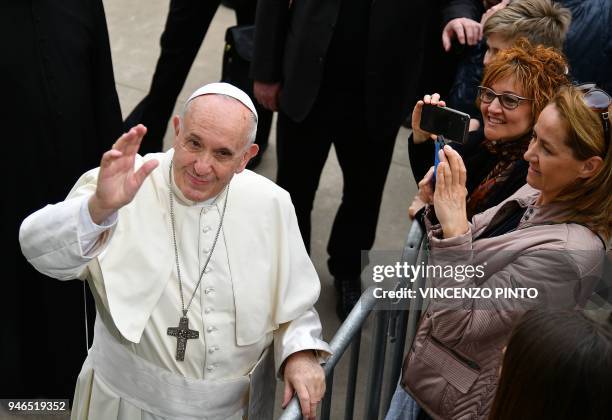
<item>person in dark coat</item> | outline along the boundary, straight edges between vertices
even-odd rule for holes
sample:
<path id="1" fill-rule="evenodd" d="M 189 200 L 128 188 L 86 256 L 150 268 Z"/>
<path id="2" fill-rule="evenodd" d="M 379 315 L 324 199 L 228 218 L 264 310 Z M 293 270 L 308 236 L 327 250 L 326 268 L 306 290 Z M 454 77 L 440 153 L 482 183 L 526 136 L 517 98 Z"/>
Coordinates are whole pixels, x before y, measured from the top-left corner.
<path id="1" fill-rule="evenodd" d="M 82 172 L 99 163 L 99 157 L 122 132 L 121 112 L 115 87 L 105 15 L 102 0 L 4 0 L 0 6 L 0 47 L 5 58 L 0 61 L 0 77 L 4 83 L 1 113 L 5 135 L 2 179 L 13 181 L 6 182 L 2 201 L 3 279 L 1 287 L 0 398 L 72 398 L 75 382 L 87 352 L 84 288 L 82 282 L 56 282 L 35 271 L 21 254 L 18 239 L 18 230 L 23 218 L 46 203 L 62 201 Z M 93 301 L 89 300 L 88 314 L 91 328 L 95 315 Z"/>
<path id="2" fill-rule="evenodd" d="M 161 51 L 150 86 L 149 92 L 125 119 L 124 127 L 125 131 L 141 122 L 148 130 L 141 148 L 142 154 L 162 151 L 164 136 L 177 99 L 183 86 L 221 0 L 171 0 L 164 30 L 160 40 Z M 272 117 L 272 113 L 262 107 L 258 107 L 259 122 L 256 142 L 260 147 L 260 155 L 253 160 L 252 165 L 259 161 L 267 146 Z M 238 25 L 249 25 L 254 23 L 257 0 L 235 0 L 230 3 L 235 11 Z"/>
<path id="3" fill-rule="evenodd" d="M 594 83 L 609 93 L 612 93 L 612 2 L 608 0 L 562 0 L 557 1 L 572 12 L 572 20 L 564 46 L 564 51 L 569 60 L 571 78 L 580 83 Z"/>
<path id="4" fill-rule="evenodd" d="M 255 52 L 251 70 L 255 83 L 255 97 L 268 109 L 279 110 L 277 132 L 278 184 L 290 192 L 297 214 L 302 237 L 309 249 L 311 228 L 310 216 L 322 169 L 333 143 L 343 175 L 343 189 L 342 202 L 335 218 L 327 250 L 329 254 L 328 266 L 339 290 L 338 314 L 343 319 L 360 295 L 361 250 L 369 250 L 373 245 L 383 190 L 391 159 L 396 136 L 412 92 L 411 67 L 420 61 L 423 23 L 414 17 L 425 14 L 426 1 L 409 2 L 397 0 L 358 1 L 320 0 L 305 2 L 295 1 L 259 0 L 256 21 Z"/>

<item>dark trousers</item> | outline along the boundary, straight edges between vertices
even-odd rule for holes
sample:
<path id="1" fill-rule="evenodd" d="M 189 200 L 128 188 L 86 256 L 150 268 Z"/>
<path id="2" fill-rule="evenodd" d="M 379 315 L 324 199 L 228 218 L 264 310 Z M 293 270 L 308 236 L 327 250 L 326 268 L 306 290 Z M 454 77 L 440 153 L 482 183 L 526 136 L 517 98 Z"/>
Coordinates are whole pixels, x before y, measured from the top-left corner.
<path id="1" fill-rule="evenodd" d="M 299 225 L 306 247 L 310 250 L 311 213 L 322 170 L 333 143 L 343 176 L 342 200 L 335 217 L 327 249 L 329 256 L 328 265 L 331 273 L 336 279 L 347 278 L 352 281 L 358 281 L 361 271 L 361 250 L 370 250 L 374 242 L 380 204 L 393 149 L 395 137 L 383 139 L 369 133 L 364 112 L 364 97 L 344 97 L 344 106 L 334 106 L 321 100 L 317 101 L 309 115 L 301 122 L 294 122 L 282 112 L 278 113 L 277 136 L 277 158 L 278 162 L 277 183 L 289 192 L 296 210 Z"/>
<path id="2" fill-rule="evenodd" d="M 171 0 L 164 31 L 160 39 L 161 50 L 149 92 L 145 98 L 139 103 L 125 120 L 124 125 L 126 130 L 140 122 L 149 129 L 140 148 L 140 154 L 162 151 L 164 136 L 176 102 L 191 67 L 219 5 L 221 0 Z M 256 0 L 238 0 L 235 5 L 238 25 L 254 23 Z M 257 143 L 265 150 L 272 113 L 258 109 L 260 120 Z M 265 130 L 265 145 L 263 139 Z"/>

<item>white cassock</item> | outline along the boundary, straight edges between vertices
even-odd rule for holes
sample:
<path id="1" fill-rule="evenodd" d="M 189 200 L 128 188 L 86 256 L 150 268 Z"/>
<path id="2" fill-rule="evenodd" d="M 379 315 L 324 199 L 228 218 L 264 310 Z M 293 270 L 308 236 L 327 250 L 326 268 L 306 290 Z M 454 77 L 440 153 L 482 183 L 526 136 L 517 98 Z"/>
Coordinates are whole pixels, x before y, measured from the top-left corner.
<path id="1" fill-rule="evenodd" d="M 62 280 L 77 278 L 88 279 L 96 300 L 97 314 L 94 342 L 77 381 L 72 419 L 186 418 L 213 419 L 243 418 L 248 398 L 249 374 L 261 359 L 263 351 L 272 344 L 276 373 L 289 354 L 309 348 L 329 354 L 330 348 L 321 338 L 321 323 L 314 308 L 320 289 L 318 277 L 304 248 L 289 195 L 269 180 L 247 170 L 234 176 L 227 191 L 228 201 L 223 226 L 213 251 L 212 244 L 219 225 L 226 192 L 203 203 L 195 203 L 186 199 L 172 182 L 177 241 L 185 306 L 189 302 L 208 255 L 212 250 L 212 257 L 188 311 L 189 328 L 199 332 L 198 339 L 188 339 L 184 362 L 175 360 L 177 338 L 167 335 L 167 327 L 177 327 L 181 313 L 181 303 L 172 238 L 169 204 L 169 167 L 173 155 L 172 151 L 148 155 L 142 159 L 157 158 L 161 163 L 147 179 L 133 201 L 100 227 L 92 223 L 87 208 L 87 200 L 95 190 L 97 169 L 83 175 L 64 202 L 47 206 L 27 218 L 22 225 L 19 237 L 24 255 L 40 272 Z"/>

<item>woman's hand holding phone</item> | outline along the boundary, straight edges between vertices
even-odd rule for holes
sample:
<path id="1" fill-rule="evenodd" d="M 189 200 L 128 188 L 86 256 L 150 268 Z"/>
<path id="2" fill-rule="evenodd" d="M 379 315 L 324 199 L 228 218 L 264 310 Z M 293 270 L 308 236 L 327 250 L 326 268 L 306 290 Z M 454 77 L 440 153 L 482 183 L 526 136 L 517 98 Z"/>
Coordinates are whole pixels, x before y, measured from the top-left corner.
<path id="1" fill-rule="evenodd" d="M 423 105 L 426 104 L 436 105 L 442 107 L 446 106 L 445 101 L 441 100 L 439 94 L 435 93 L 432 95 L 425 95 L 423 99 L 418 101 L 415 106 L 412 113 L 412 120 L 413 140 L 415 144 L 420 144 L 430 139 L 436 140 L 436 135 L 421 129 L 420 124 Z"/>
<path id="2" fill-rule="evenodd" d="M 433 173 L 434 175 L 434 167 L 432 166 L 423 178 L 418 184 L 419 189 L 417 194 L 413 200 L 411 207 L 414 211 L 414 215 L 422 206 L 429 204 L 433 204 L 434 190 Z M 409 208 L 409 215 L 413 216 Z"/>

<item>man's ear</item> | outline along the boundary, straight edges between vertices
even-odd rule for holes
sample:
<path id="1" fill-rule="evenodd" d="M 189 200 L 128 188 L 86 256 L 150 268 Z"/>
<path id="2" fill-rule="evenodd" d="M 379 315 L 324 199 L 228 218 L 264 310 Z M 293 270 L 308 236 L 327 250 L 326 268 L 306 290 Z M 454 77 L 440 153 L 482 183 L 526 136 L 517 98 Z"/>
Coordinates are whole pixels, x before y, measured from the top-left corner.
<path id="1" fill-rule="evenodd" d="M 596 175 L 599 171 L 603 164 L 603 159 L 599 156 L 593 156 L 583 161 L 578 175 L 579 178 L 587 179 L 592 177 Z"/>
<path id="2" fill-rule="evenodd" d="M 175 115 L 172 120 L 175 134 L 175 143 L 178 138 L 181 126 L 181 120 L 179 116 L 177 115 Z"/>
<path id="3" fill-rule="evenodd" d="M 256 156 L 259 150 L 259 146 L 256 144 L 251 144 L 247 149 L 244 154 L 242 158 L 242 160 L 238 169 L 235 173 L 239 173 L 243 171 L 250 160 L 251 159 L 255 156 Z"/>

